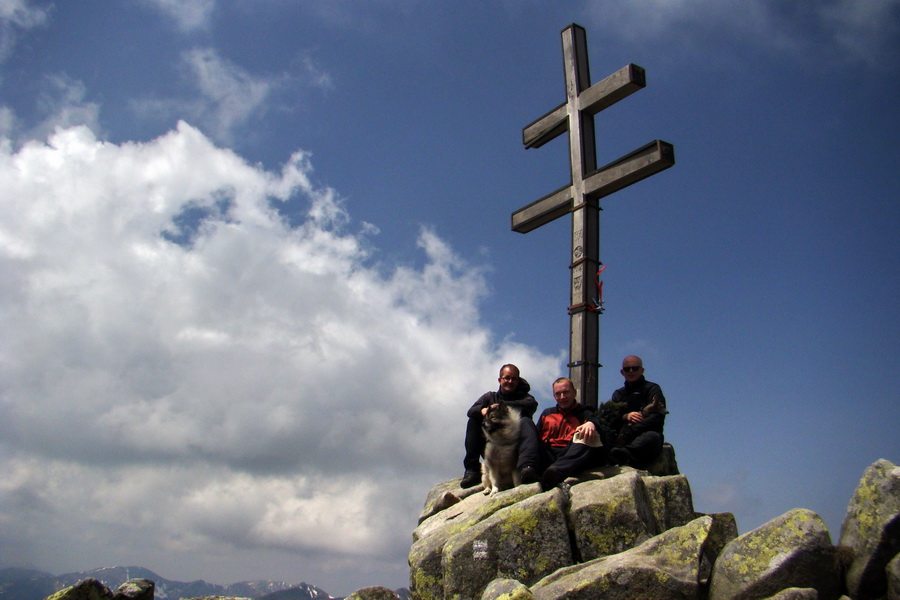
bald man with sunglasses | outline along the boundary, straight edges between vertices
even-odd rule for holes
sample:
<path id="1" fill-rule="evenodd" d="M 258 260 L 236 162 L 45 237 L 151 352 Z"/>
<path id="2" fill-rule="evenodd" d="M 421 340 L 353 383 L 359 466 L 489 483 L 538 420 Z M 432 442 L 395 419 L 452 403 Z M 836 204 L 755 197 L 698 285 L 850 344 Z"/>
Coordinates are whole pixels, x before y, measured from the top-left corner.
<path id="1" fill-rule="evenodd" d="M 630 355 L 623 360 L 621 373 L 625 380 L 625 385 L 614 392 L 610 401 L 614 403 L 625 403 L 626 407 L 616 422 L 608 423 L 612 430 L 618 433 L 614 446 L 610 449 L 609 459 L 613 464 L 644 468 L 648 467 L 661 452 L 664 440 L 663 431 L 667 411 L 665 398 L 659 385 L 645 379 L 641 357 Z"/>

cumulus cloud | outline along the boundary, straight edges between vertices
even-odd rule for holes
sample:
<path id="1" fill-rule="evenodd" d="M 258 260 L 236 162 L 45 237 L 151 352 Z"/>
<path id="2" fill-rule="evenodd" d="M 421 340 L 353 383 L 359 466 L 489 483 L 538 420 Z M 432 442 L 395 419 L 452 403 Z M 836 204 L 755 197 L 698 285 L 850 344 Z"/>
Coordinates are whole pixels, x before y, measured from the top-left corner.
<path id="1" fill-rule="evenodd" d="M 255 77 L 222 57 L 213 49 L 193 49 L 183 55 L 183 60 L 191 75 L 191 78 L 201 94 L 205 120 L 212 125 L 213 133 L 220 138 L 226 139 L 234 126 L 243 123 L 254 113 L 261 110 L 273 87 L 273 82 L 259 77 Z"/>
<path id="2" fill-rule="evenodd" d="M 0 106 L 0 138 L 6 138 L 7 140 L 13 136 L 17 126 L 17 120 L 14 111 L 8 107 L 4 106 Z"/>
<path id="3" fill-rule="evenodd" d="M 819 17 L 837 44 L 845 50 L 848 55 L 862 59 L 873 64 L 885 58 L 887 53 L 885 49 L 896 42 L 900 33 L 900 0 L 886 0 L 871 2 L 860 2 L 852 0 L 837 0 L 829 3 L 825 3 L 819 7 Z M 893 51 L 896 57 L 896 46 Z"/>
<path id="4" fill-rule="evenodd" d="M 144 3 L 154 7 L 173 20 L 181 30 L 186 32 L 207 27 L 213 10 L 215 6 L 215 0 L 143 0 Z"/>
<path id="5" fill-rule="evenodd" d="M 39 7 L 31 6 L 27 0 L 0 0 L 0 20 L 16 25 L 23 28 L 30 28 L 44 23 L 47 17 L 47 11 Z"/>
<path id="6" fill-rule="evenodd" d="M 351 559 L 389 560 L 402 574 L 410 532 L 428 486 L 459 474 L 465 408 L 482 392 L 495 386 L 498 365 L 516 361 L 537 389 L 547 389 L 561 368 L 561 356 L 549 356 L 510 340 L 495 340 L 479 320 L 479 304 L 489 292 L 481 269 L 462 260 L 447 243 L 426 227 L 419 235 L 420 267 L 379 265 L 371 226 L 356 230 L 336 191 L 313 184 L 309 156 L 297 151 L 279 171 L 267 171 L 214 144 L 198 130 L 184 123 L 153 142 L 113 144 L 98 140 L 88 126 L 59 128 L 45 141 L 0 147 L 0 317 L 5 337 L 0 349 L 0 466 L 7 475 L 0 484 L 0 558 L 58 556 L 61 565 L 74 560 L 56 548 L 77 548 L 95 564 L 115 564 L 141 547 L 158 555 L 157 568 L 178 577 L 181 556 L 209 556 L 211 572 L 228 581 L 259 552 L 286 551 L 304 556 L 311 573 Z"/>
<path id="7" fill-rule="evenodd" d="M 46 22 L 48 15 L 47 9 L 32 6 L 27 0 L 0 0 L 0 62 L 6 60 L 12 51 L 17 39 L 17 31 L 26 30 L 42 25 Z"/>
<path id="8" fill-rule="evenodd" d="M 215 49 L 206 47 L 189 50 L 181 54 L 181 73 L 184 79 L 196 92 L 190 96 L 178 98 L 143 98 L 132 102 L 131 107 L 139 115 L 155 119 L 186 118 L 194 122 L 209 136 L 221 143 L 229 145 L 234 142 L 237 132 L 245 130 L 247 125 L 263 117 L 277 95 L 288 90 L 296 94 L 300 88 L 308 87 L 326 90 L 331 89 L 332 81 L 328 72 L 323 70 L 308 56 L 295 62 L 296 73 L 264 74 L 253 74 L 219 54 Z"/>
<path id="9" fill-rule="evenodd" d="M 738 0 L 724 0 L 712 3 L 695 0 L 650 0 L 641 3 L 596 1 L 588 4 L 588 11 L 605 32 L 635 43 L 677 45 L 698 50 L 705 48 L 704 40 L 718 38 L 764 48 L 770 52 L 791 57 L 814 55 L 818 61 L 861 61 L 873 66 L 887 57 L 896 55 L 896 45 L 900 0 L 884 0 L 873 2 L 860 2 L 853 0 L 830 0 L 812 3 L 787 3 L 770 0 L 749 3 Z"/>
<path id="10" fill-rule="evenodd" d="M 44 139 L 56 129 L 83 125 L 95 130 L 99 130 L 99 121 L 100 107 L 98 103 L 88 100 L 86 88 L 82 82 L 63 75 L 49 75 L 44 78 L 41 92 L 37 100 L 38 113 L 42 116 L 42 120 L 25 134 L 28 139 Z"/>

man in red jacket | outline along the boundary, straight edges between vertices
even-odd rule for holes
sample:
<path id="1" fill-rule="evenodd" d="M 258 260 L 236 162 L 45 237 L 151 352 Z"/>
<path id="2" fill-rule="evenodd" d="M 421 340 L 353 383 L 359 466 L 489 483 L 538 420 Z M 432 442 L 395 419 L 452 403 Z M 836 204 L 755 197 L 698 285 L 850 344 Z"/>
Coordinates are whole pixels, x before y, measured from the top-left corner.
<path id="1" fill-rule="evenodd" d="M 571 380 L 562 376 L 553 383 L 553 394 L 557 405 L 543 411 L 531 435 L 523 437 L 520 446 L 520 464 L 531 464 L 544 469 L 540 482 L 543 490 L 548 490 L 560 484 L 567 477 L 578 473 L 595 464 L 602 463 L 605 454 L 600 439 L 600 423 L 592 408 L 578 403 L 576 396 L 577 392 Z"/>

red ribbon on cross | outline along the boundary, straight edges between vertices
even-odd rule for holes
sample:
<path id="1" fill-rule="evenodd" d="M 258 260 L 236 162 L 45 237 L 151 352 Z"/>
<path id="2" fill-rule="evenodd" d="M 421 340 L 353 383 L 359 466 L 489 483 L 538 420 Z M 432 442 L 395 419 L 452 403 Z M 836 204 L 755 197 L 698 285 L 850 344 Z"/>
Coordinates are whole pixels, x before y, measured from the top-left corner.
<path id="1" fill-rule="evenodd" d="M 596 274 L 595 280 L 597 288 L 597 297 L 592 306 L 589 306 L 588 310 L 589 310 L 602 314 L 604 310 L 603 303 L 603 283 L 600 277 L 601 272 L 606 269 L 606 265 L 602 265 L 598 270 Z"/>

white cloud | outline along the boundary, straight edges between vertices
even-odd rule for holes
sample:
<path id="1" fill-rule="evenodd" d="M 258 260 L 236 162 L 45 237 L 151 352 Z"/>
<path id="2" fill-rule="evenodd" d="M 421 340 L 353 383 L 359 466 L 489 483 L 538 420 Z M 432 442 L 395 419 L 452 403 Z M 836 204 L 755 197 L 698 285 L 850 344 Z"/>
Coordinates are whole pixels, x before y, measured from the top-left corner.
<path id="1" fill-rule="evenodd" d="M 0 0 L 0 20 L 10 23 L 22 28 L 31 28 L 43 24 L 47 18 L 47 13 L 46 9 L 38 8 L 33 6 L 26 0 Z"/>
<path id="2" fill-rule="evenodd" d="M 874 66 L 886 57 L 895 55 L 900 11 L 900 0 L 875 0 L 868 2 L 853 0 L 829 0 L 811 3 L 786 3 L 773 0 L 746 2 L 739 0 L 722 0 L 713 3 L 700 0 L 649 0 L 640 3 L 601 0 L 588 3 L 588 11 L 598 27 L 602 27 L 605 33 L 639 44 L 674 45 L 709 52 L 703 40 L 720 39 L 733 47 L 740 44 L 758 47 L 782 56 L 822 62 L 841 61 L 862 61 Z"/>
<path id="3" fill-rule="evenodd" d="M 48 13 L 46 9 L 34 7 L 26 0 L 0 0 L 0 62 L 6 60 L 14 48 L 17 38 L 17 30 L 26 30 L 43 25 L 47 19 Z"/>
<path id="4" fill-rule="evenodd" d="M 174 20 L 181 30 L 187 32 L 207 27 L 213 10 L 215 6 L 215 0 L 142 0 L 147 4 L 155 7 L 163 13 Z"/>
<path id="5" fill-rule="evenodd" d="M 420 233 L 421 269 L 371 264 L 371 226 L 355 233 L 336 193 L 310 183 L 308 156 L 298 151 L 279 172 L 266 171 L 215 145 L 195 128 L 183 124 L 153 142 L 114 144 L 98 141 L 87 126 L 58 129 L 47 141 L 0 148 L 0 322 L 5 335 L 0 353 L 0 467 L 7 475 L 0 484 L 0 560 L 25 555 L 40 565 L 52 556 L 59 565 L 90 557 L 91 566 L 143 560 L 177 579 L 186 557 L 209 556 L 208 577 L 230 582 L 259 556 L 280 552 L 303 555 L 310 577 L 351 560 L 360 574 L 373 572 L 372 562 L 387 561 L 403 574 L 410 533 L 428 487 L 460 472 L 465 410 L 477 395 L 494 386 L 498 365 L 516 361 L 537 389 L 548 389 L 561 361 L 511 341 L 496 342 L 479 320 L 478 304 L 487 292 L 480 268 L 464 263 L 445 242 L 427 229 Z M 80 548 L 77 559 L 57 548 Z M 285 210 L 306 214 L 289 221 Z"/>
<path id="6" fill-rule="evenodd" d="M 37 101 L 39 112 L 43 117 L 42 121 L 32 128 L 27 134 L 27 139 L 44 139 L 57 128 L 65 128 L 82 125 L 95 130 L 99 130 L 99 104 L 87 100 L 87 91 L 83 83 L 63 75 L 45 77 L 42 91 Z"/>
<path id="7" fill-rule="evenodd" d="M 260 78 L 254 77 L 242 69 L 218 55 L 216 51 L 207 48 L 193 50 L 184 54 L 183 59 L 192 77 L 202 96 L 206 121 L 212 124 L 214 134 L 225 140 L 234 126 L 243 123 L 252 115 L 262 110 L 264 102 L 272 90 L 273 82 Z"/>
<path id="8" fill-rule="evenodd" d="M 13 110 L 5 106 L 0 106 L 0 138 L 4 138 L 8 139 L 12 137 L 17 126 L 17 120 Z"/>
<path id="9" fill-rule="evenodd" d="M 173 116 L 197 123 L 204 132 L 220 143 L 232 144 L 239 130 L 245 131 L 248 124 L 262 117 L 276 95 L 286 90 L 297 93 L 297 86 L 308 86 L 326 90 L 333 86 L 328 73 L 319 69 L 308 56 L 295 65 L 301 74 L 255 75 L 225 58 L 212 48 L 196 48 L 181 54 L 181 71 L 184 78 L 197 92 L 191 97 L 175 99 L 156 98 L 135 100 L 131 104 L 133 110 L 145 117 L 169 119 Z"/>
<path id="10" fill-rule="evenodd" d="M 310 56 L 303 56 L 300 60 L 303 72 L 305 72 L 307 80 L 312 87 L 326 90 L 330 90 L 334 88 L 333 80 L 330 74 L 322 69 Z"/>
<path id="11" fill-rule="evenodd" d="M 822 4 L 819 8 L 819 16 L 839 46 L 843 47 L 849 56 L 861 59 L 873 64 L 884 58 L 884 51 L 891 43 L 896 44 L 900 30 L 900 0 L 873 0 L 868 2 L 855 0 L 835 0 L 834 2 Z"/>

